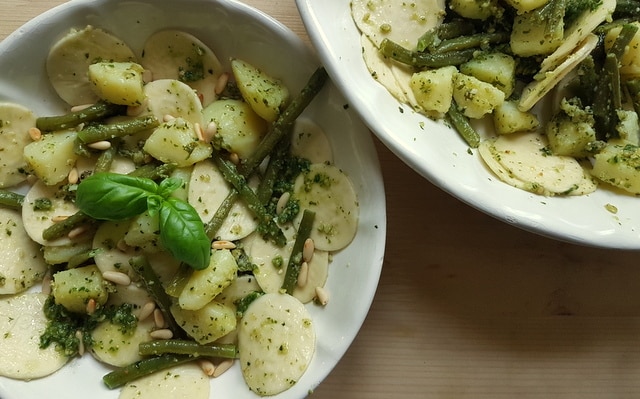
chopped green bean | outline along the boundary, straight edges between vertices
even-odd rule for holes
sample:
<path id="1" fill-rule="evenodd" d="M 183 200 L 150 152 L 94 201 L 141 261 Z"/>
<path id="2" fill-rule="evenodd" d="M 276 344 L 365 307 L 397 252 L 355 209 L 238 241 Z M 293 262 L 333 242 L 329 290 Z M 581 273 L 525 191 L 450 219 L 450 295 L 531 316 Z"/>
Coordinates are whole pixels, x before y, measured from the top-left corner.
<path id="1" fill-rule="evenodd" d="M 230 212 L 235 202 L 238 197 L 238 192 L 236 189 L 232 188 L 228 194 L 218 208 L 209 222 L 205 224 L 205 231 L 207 235 L 210 239 L 214 239 L 224 221 Z"/>
<path id="2" fill-rule="evenodd" d="M 101 152 L 98 158 L 94 169 L 94 173 L 107 172 L 110 170 L 112 163 L 114 158 L 117 153 L 117 149 L 115 146 L 111 146 L 106 150 Z"/>
<path id="3" fill-rule="evenodd" d="M 467 49 L 433 54 L 414 51 L 409 50 L 394 42 L 388 39 L 384 39 L 380 46 L 380 50 L 384 56 L 391 58 L 405 64 L 418 68 L 435 68 L 453 65 L 459 65 L 470 60 L 478 49 Z"/>
<path id="4" fill-rule="evenodd" d="M 236 346 L 232 344 L 216 344 L 202 345 L 194 341 L 186 340 L 178 340 L 172 339 L 170 340 L 157 340 L 141 343 L 139 346 L 139 354 L 143 356 L 154 355 L 170 354 L 187 355 L 197 357 L 236 358 L 238 354 Z"/>
<path id="5" fill-rule="evenodd" d="M 417 50 L 421 52 L 427 51 L 432 52 L 440 44 L 442 40 L 451 39 L 457 37 L 471 34 L 473 31 L 473 25 L 461 19 L 459 19 L 443 23 L 427 31 L 418 39 Z"/>
<path id="6" fill-rule="evenodd" d="M 161 356 L 144 359 L 127 366 L 115 370 L 103 376 L 103 383 L 110 389 L 115 389 L 137 379 L 168 368 L 194 360 L 195 358 L 191 356 L 167 354 Z"/>
<path id="7" fill-rule="evenodd" d="M 153 116 L 144 116 L 140 117 L 134 118 L 108 124 L 90 124 L 78 132 L 78 138 L 83 143 L 90 143 L 107 140 L 119 137 L 122 137 L 156 127 L 159 125 L 159 121 Z"/>
<path id="8" fill-rule="evenodd" d="M 468 119 L 459 109 L 455 101 L 452 101 L 451 107 L 449 109 L 447 113 L 448 119 L 453 126 L 456 130 L 471 148 L 478 148 L 480 141 L 480 137 L 478 133 L 470 124 Z"/>
<path id="9" fill-rule="evenodd" d="M 62 130 L 76 127 L 81 124 L 98 120 L 111 116 L 124 113 L 127 107 L 100 101 L 84 109 L 59 116 L 54 116 L 40 117 L 36 119 L 36 125 L 40 130 L 44 132 Z"/>
<path id="10" fill-rule="evenodd" d="M 0 205 L 4 207 L 16 209 L 21 209 L 22 205 L 24 201 L 24 195 L 19 194 L 8 190 L 0 189 Z"/>
<path id="11" fill-rule="evenodd" d="M 629 44 L 634 37 L 638 30 L 638 25 L 634 24 L 624 24 L 609 51 L 610 54 L 614 54 L 619 61 L 626 51 Z"/>
<path id="12" fill-rule="evenodd" d="M 455 51 L 483 48 L 491 44 L 497 44 L 509 42 L 510 34 L 506 32 L 493 32 L 491 33 L 480 33 L 467 36 L 462 36 L 442 41 L 439 45 L 435 47 L 433 54 L 440 54 Z"/>
<path id="13" fill-rule="evenodd" d="M 305 209 L 296 235 L 296 239 L 294 243 L 285 274 L 285 276 L 282 287 L 282 290 L 287 293 L 292 294 L 297 283 L 298 277 L 303 260 L 302 255 L 305 241 L 310 236 L 312 227 L 315 219 L 315 212 Z"/>
<path id="14" fill-rule="evenodd" d="M 62 237 L 66 235 L 72 230 L 86 223 L 93 223 L 95 220 L 82 212 L 79 211 L 65 219 L 50 226 L 43 231 L 42 236 L 44 240 L 53 240 Z"/>

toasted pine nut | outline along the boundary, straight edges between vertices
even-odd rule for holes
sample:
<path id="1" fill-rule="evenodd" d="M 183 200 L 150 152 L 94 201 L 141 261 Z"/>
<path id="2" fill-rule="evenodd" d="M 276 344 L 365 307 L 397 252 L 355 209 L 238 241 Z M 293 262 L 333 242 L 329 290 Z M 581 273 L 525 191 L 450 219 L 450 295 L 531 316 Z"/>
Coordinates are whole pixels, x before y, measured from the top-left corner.
<path id="1" fill-rule="evenodd" d="M 240 161 L 240 159 L 237 153 L 233 152 L 229 154 L 229 159 L 234 165 L 238 165 Z"/>
<path id="2" fill-rule="evenodd" d="M 290 192 L 284 192 L 280 197 L 276 205 L 276 214 L 279 215 L 281 214 L 287 204 L 289 200 L 291 195 Z"/>
<path id="3" fill-rule="evenodd" d="M 106 271 L 102 273 L 102 277 L 106 280 L 107 280 L 115 284 L 127 286 L 127 285 L 131 284 L 131 278 L 126 274 L 122 272 L 114 271 Z"/>
<path id="4" fill-rule="evenodd" d="M 198 138 L 198 140 L 204 142 L 205 140 L 204 134 L 202 126 L 198 122 L 194 123 L 194 128 L 196 135 Z"/>
<path id="5" fill-rule="evenodd" d="M 97 305 L 95 299 L 91 298 L 90 298 L 87 303 L 86 308 L 86 313 L 90 315 L 94 313 L 97 307 Z"/>
<path id="6" fill-rule="evenodd" d="M 317 302 L 323 306 L 327 305 L 329 299 L 329 295 L 327 291 L 322 287 L 319 286 L 315 288 L 316 300 Z"/>
<path id="7" fill-rule="evenodd" d="M 40 129 L 36 127 L 31 127 L 30 129 L 29 127 L 28 133 L 30 137 L 33 141 L 38 141 L 42 139 L 42 133 Z"/>
<path id="8" fill-rule="evenodd" d="M 79 340 L 78 351 L 78 355 L 81 356 L 84 354 L 85 350 L 83 338 L 82 333 L 79 329 L 75 333 L 75 338 Z"/>
<path id="9" fill-rule="evenodd" d="M 236 244 L 230 241 L 226 240 L 217 240 L 212 242 L 212 248 L 215 249 L 234 249 L 236 248 Z"/>
<path id="10" fill-rule="evenodd" d="M 228 82 L 229 78 L 229 73 L 225 72 L 220 75 L 220 76 L 216 82 L 216 84 L 214 90 L 215 94 L 218 95 L 222 93 L 226 86 Z"/>
<path id="11" fill-rule="evenodd" d="M 112 144 L 110 143 L 112 142 L 105 140 L 101 140 L 103 141 L 99 141 L 87 144 L 87 147 L 97 150 L 106 150 L 110 148 Z"/>
<path id="12" fill-rule="evenodd" d="M 70 110 L 72 112 L 76 112 L 84 110 L 88 108 L 94 104 L 84 104 L 80 105 L 72 106 Z"/>
<path id="13" fill-rule="evenodd" d="M 71 239 L 79 237 L 87 231 L 87 227 L 85 226 L 79 226 L 68 232 L 67 237 Z"/>
<path id="14" fill-rule="evenodd" d="M 303 260 L 306 262 L 310 262 L 313 257 L 313 256 L 315 249 L 315 245 L 313 239 L 309 238 L 308 238 L 304 241 L 302 256 L 303 254 Z"/>
<path id="15" fill-rule="evenodd" d="M 47 272 L 43 278 L 41 289 L 41 293 L 48 295 L 51 293 L 51 287 L 52 277 L 50 272 Z"/>
<path id="16" fill-rule="evenodd" d="M 309 267 L 308 263 L 305 261 L 303 262 L 302 262 L 298 276 L 297 283 L 298 287 L 302 288 L 302 287 L 306 286 L 308 279 Z"/>
<path id="17" fill-rule="evenodd" d="M 216 368 L 214 364 L 210 360 L 206 359 L 200 359 L 199 358 L 198 363 L 205 375 L 212 377 L 214 374 Z"/>
<path id="18" fill-rule="evenodd" d="M 176 119 L 175 117 L 169 114 L 165 114 L 163 117 L 163 121 L 166 122 L 172 121 L 172 120 Z"/>
<path id="19" fill-rule="evenodd" d="M 210 142 L 213 138 L 217 132 L 217 125 L 214 121 L 210 121 L 204 130 L 204 137 L 206 142 Z"/>
<path id="20" fill-rule="evenodd" d="M 234 359 L 225 359 L 222 361 L 216 366 L 212 376 L 215 378 L 218 377 L 231 368 L 234 363 Z"/>
<path id="21" fill-rule="evenodd" d="M 61 222 L 67 219 L 68 219 L 69 216 L 63 215 L 55 215 L 57 216 L 53 216 L 51 219 L 52 222 L 57 223 Z"/>
<path id="22" fill-rule="evenodd" d="M 156 308 L 153 312 L 154 322 L 156 327 L 159 328 L 164 328 L 165 326 L 165 320 L 164 315 L 160 309 Z"/>
<path id="23" fill-rule="evenodd" d="M 139 321 L 145 320 L 153 314 L 156 309 L 156 305 L 154 301 L 149 301 L 143 305 L 138 316 Z"/>
<path id="24" fill-rule="evenodd" d="M 79 174 L 77 168 L 73 167 L 70 171 L 67 178 L 69 183 L 70 184 L 74 184 L 78 183 L 79 179 Z"/>
<path id="25" fill-rule="evenodd" d="M 150 332 L 150 334 L 151 338 L 156 339 L 162 339 L 167 340 L 172 338 L 173 334 L 171 330 L 169 329 L 160 329 Z"/>
<path id="26" fill-rule="evenodd" d="M 79 131 L 83 130 L 83 129 L 85 125 L 84 121 L 83 123 L 78 124 L 75 128 L 75 132 L 76 131 L 80 132 Z"/>

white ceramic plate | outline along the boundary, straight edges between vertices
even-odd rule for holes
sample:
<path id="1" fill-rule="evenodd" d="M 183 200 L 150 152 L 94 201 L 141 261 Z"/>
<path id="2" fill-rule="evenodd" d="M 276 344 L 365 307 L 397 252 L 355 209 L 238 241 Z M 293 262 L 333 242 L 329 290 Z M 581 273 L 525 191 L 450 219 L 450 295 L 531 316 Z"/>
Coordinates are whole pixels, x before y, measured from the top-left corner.
<path id="1" fill-rule="evenodd" d="M 408 106 L 402 105 L 371 77 L 363 60 L 359 32 L 351 17 L 349 0 L 296 0 L 300 14 L 312 41 L 333 80 L 367 124 L 387 147 L 413 169 L 437 186 L 466 203 L 496 218 L 521 228 L 558 239 L 585 245 L 611 248 L 640 249 L 640 199 L 602 189 L 588 196 L 546 198 L 513 188 L 500 181 L 485 168 L 477 153 L 470 154 L 468 148 L 454 131 L 415 112 Z M 609 204 L 614 205 L 619 211 L 615 214 L 604 208 Z"/>
<path id="2" fill-rule="evenodd" d="M 52 91 L 45 76 L 44 61 L 51 44 L 72 27 L 83 27 L 88 24 L 103 28 L 114 33 L 135 49 L 140 49 L 143 40 L 156 30 L 168 27 L 179 28 L 191 32 L 210 46 L 222 61 L 234 56 L 246 59 L 281 77 L 293 93 L 298 93 L 320 62 L 293 32 L 267 15 L 240 3 L 229 1 L 197 0 L 94 0 L 90 1 L 71 1 L 49 11 L 29 22 L 0 43 L 0 101 L 9 100 L 29 106 L 39 115 L 54 114 L 63 111 L 63 105 Z M 345 170 L 354 183 L 361 208 L 359 229 L 355 239 L 348 248 L 336 254 L 331 265 L 327 287 L 330 293 L 330 302 L 325 308 L 309 306 L 317 329 L 317 352 L 308 370 L 297 384 L 276 398 L 302 398 L 315 388 L 335 366 L 355 337 L 368 311 L 375 292 L 383 260 L 386 230 L 385 196 L 379 164 L 370 133 L 333 85 L 328 84 L 303 115 L 313 120 L 328 133 L 334 151 L 335 163 Z M 69 398 L 115 399 L 120 390 L 108 391 L 102 384 L 102 376 L 110 370 L 100 365 L 88 354 L 81 359 L 76 359 L 52 376 L 28 382 L 0 378 L 0 399 Z M 257 397 L 245 386 L 237 363 L 233 370 L 212 381 L 212 397 L 241 399 Z"/>

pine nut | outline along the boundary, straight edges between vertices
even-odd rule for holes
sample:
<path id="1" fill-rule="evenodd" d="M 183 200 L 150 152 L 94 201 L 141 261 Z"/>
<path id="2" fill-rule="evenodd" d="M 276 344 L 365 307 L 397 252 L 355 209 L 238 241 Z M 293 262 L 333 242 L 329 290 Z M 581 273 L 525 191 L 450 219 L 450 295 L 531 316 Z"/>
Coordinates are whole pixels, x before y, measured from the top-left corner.
<path id="1" fill-rule="evenodd" d="M 212 376 L 215 378 L 218 377 L 231 368 L 234 363 L 234 359 L 226 359 L 222 361 L 216 366 Z"/>
<path id="2" fill-rule="evenodd" d="M 86 313 L 89 315 L 93 314 L 95 311 L 97 307 L 97 305 L 95 299 L 91 298 L 90 298 L 87 303 L 86 308 Z"/>
<path id="3" fill-rule="evenodd" d="M 43 278 L 41 290 L 42 293 L 48 295 L 51 293 L 51 287 L 52 277 L 50 272 L 47 272 Z"/>
<path id="4" fill-rule="evenodd" d="M 323 306 L 327 305 L 329 299 L 329 295 L 327 291 L 322 287 L 319 286 L 315 288 L 316 300 L 319 304 Z"/>
<path id="5" fill-rule="evenodd" d="M 210 142 L 213 138 L 217 132 L 217 125 L 214 121 L 210 121 L 204 130 L 204 134 L 205 140 L 206 142 Z"/>
<path id="6" fill-rule="evenodd" d="M 229 159 L 234 165 L 238 165 L 240 163 L 240 159 L 237 153 L 233 152 L 229 154 Z"/>
<path id="7" fill-rule="evenodd" d="M 313 239 L 309 238 L 307 238 L 304 243 L 303 246 L 303 250 L 302 254 L 303 256 L 303 260 L 306 262 L 310 262 L 313 257 L 313 256 L 315 249 L 315 245 Z"/>
<path id="8" fill-rule="evenodd" d="M 309 266 L 307 262 L 305 261 L 306 262 L 302 262 L 299 273 L 297 281 L 297 286 L 301 288 L 305 286 L 306 286 L 308 280 Z"/>
<path id="9" fill-rule="evenodd" d="M 198 140 L 204 142 L 205 140 L 204 133 L 200 123 L 195 122 L 197 123 L 194 123 L 194 128 L 196 135 L 198 138 Z"/>
<path id="10" fill-rule="evenodd" d="M 122 252 L 127 252 L 127 251 L 132 248 L 126 243 L 124 239 L 121 239 L 117 242 L 116 247 L 117 249 Z"/>
<path id="11" fill-rule="evenodd" d="M 168 122 L 177 119 L 173 116 L 168 114 L 166 114 L 163 116 L 163 120 L 164 122 Z"/>
<path id="12" fill-rule="evenodd" d="M 281 214 L 287 204 L 289 200 L 291 195 L 290 192 L 284 192 L 280 197 L 276 205 L 276 214 L 279 215 Z"/>
<path id="13" fill-rule="evenodd" d="M 92 106 L 94 104 L 84 104 L 80 105 L 72 106 L 70 110 L 72 112 L 78 112 L 86 109 Z"/>
<path id="14" fill-rule="evenodd" d="M 106 280 L 118 285 L 122 285 L 126 286 L 131 284 L 131 278 L 126 274 L 122 272 L 114 271 L 106 271 L 102 273 L 102 277 Z"/>
<path id="15" fill-rule="evenodd" d="M 83 338 L 82 333 L 79 329 L 75 333 L 75 338 L 79 340 L 78 351 L 78 355 L 81 356 L 84 354 L 85 350 Z"/>
<path id="16" fill-rule="evenodd" d="M 57 223 L 61 222 L 67 219 L 68 219 L 69 216 L 63 215 L 55 215 L 57 216 L 53 216 L 51 219 L 52 222 Z"/>
<path id="17" fill-rule="evenodd" d="M 217 240 L 212 242 L 212 248 L 215 249 L 234 249 L 236 248 L 236 244 L 230 241 L 226 240 Z"/>
<path id="18" fill-rule="evenodd" d="M 36 127 L 31 127 L 30 129 L 29 127 L 28 133 L 30 137 L 33 141 L 40 141 L 42 138 L 42 134 L 41 130 Z"/>
<path id="19" fill-rule="evenodd" d="M 156 327 L 160 329 L 165 328 L 165 326 L 166 328 L 164 315 L 160 309 L 156 308 L 153 312 L 154 322 Z"/>
<path id="20" fill-rule="evenodd" d="M 85 125 L 84 121 L 83 123 L 78 124 L 75 128 L 75 131 L 79 132 L 79 131 L 83 130 L 83 129 Z"/>
<path id="21" fill-rule="evenodd" d="M 173 338 L 173 334 L 171 330 L 169 329 L 159 329 L 151 332 L 150 333 L 151 338 L 156 339 L 167 340 Z"/>
<path id="22" fill-rule="evenodd" d="M 87 231 L 87 226 L 79 226 L 69 231 L 69 233 L 67 235 L 68 238 L 72 239 L 77 238 L 83 234 Z"/>
<path id="23" fill-rule="evenodd" d="M 198 363 L 204 374 L 210 377 L 214 375 L 215 368 L 216 368 L 214 364 L 210 360 L 204 359 L 200 359 L 199 358 Z"/>
<path id="24" fill-rule="evenodd" d="M 106 140 L 101 140 L 103 141 L 99 141 L 87 144 L 87 147 L 97 150 L 99 150 L 103 151 L 108 149 L 112 146 L 111 142 Z"/>
<path id="25" fill-rule="evenodd" d="M 79 179 L 79 174 L 77 168 L 73 167 L 70 171 L 67 178 L 69 184 L 74 184 L 78 183 Z"/>
<path id="26" fill-rule="evenodd" d="M 145 320 L 153 314 L 156 309 L 156 305 L 154 301 L 149 301 L 143 305 L 138 316 L 139 321 Z"/>
<path id="27" fill-rule="evenodd" d="M 217 95 L 221 94 L 224 90 L 228 82 L 229 78 L 229 72 L 225 72 L 220 75 L 220 76 L 216 82 L 216 84 L 214 90 L 215 94 Z"/>
<path id="28" fill-rule="evenodd" d="M 142 74 L 143 81 L 145 84 L 150 82 L 153 81 L 153 74 L 151 70 L 147 69 L 145 69 Z"/>

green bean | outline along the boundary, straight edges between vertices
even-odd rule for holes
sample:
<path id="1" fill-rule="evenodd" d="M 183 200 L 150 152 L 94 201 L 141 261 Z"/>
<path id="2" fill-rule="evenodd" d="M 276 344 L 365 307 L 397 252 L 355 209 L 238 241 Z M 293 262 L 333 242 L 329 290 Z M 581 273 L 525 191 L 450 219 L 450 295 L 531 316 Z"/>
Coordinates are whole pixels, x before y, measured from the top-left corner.
<path id="1" fill-rule="evenodd" d="M 634 110 L 640 115 L 640 78 L 636 78 L 624 82 L 632 102 Z"/>
<path id="2" fill-rule="evenodd" d="M 292 294 L 296 286 L 303 259 L 303 250 L 305 241 L 310 236 L 312 227 L 315 219 L 315 212 L 305 209 L 297 232 L 296 237 L 288 263 L 282 287 L 282 290 L 287 293 Z"/>
<path id="3" fill-rule="evenodd" d="M 433 54 L 414 51 L 409 50 L 390 40 L 385 38 L 380 45 L 380 50 L 384 56 L 391 58 L 404 64 L 418 68 L 435 68 L 453 65 L 459 65 L 471 59 L 478 49 L 466 49 L 458 51 L 452 51 L 445 53 L 441 53 Z"/>
<path id="4" fill-rule="evenodd" d="M 194 269 L 186 263 L 181 263 L 178 268 L 178 269 L 171 279 L 167 284 L 165 288 L 165 292 L 170 296 L 174 297 L 178 297 L 188 282 L 189 279 L 193 273 Z"/>
<path id="5" fill-rule="evenodd" d="M 634 37 L 638 30 L 638 25 L 634 24 L 624 24 L 609 51 L 610 54 L 614 54 L 619 61 L 624 54 L 629 44 Z"/>
<path id="6" fill-rule="evenodd" d="M 202 345 L 194 341 L 186 340 L 157 340 L 141 343 L 139 346 L 139 354 L 143 356 L 170 354 L 187 355 L 197 357 L 236 358 L 238 354 L 236 346 L 232 344 L 218 344 Z"/>
<path id="7" fill-rule="evenodd" d="M 158 165 L 154 164 L 148 164 L 137 168 L 129 173 L 128 174 L 129 176 L 146 178 L 154 180 L 167 178 L 172 173 L 176 166 L 177 165 L 171 164 L 162 164 Z"/>
<path id="8" fill-rule="evenodd" d="M 640 16 L 640 1 L 636 0 L 617 0 L 615 10 L 613 15 L 614 19 L 623 18 L 630 18 L 636 21 Z"/>
<path id="9" fill-rule="evenodd" d="M 607 139 L 618 137 L 617 131 L 615 127 L 617 123 L 617 110 L 621 101 L 620 86 L 620 80 L 617 57 L 611 53 L 606 56 L 603 67 L 600 79 L 596 88 L 594 99 L 592 107 L 595 123 L 595 130 L 599 137 Z"/>
<path id="10" fill-rule="evenodd" d="M 127 107 L 100 101 L 82 110 L 69 113 L 64 115 L 56 116 L 40 117 L 36 119 L 36 125 L 40 130 L 44 132 L 68 129 L 75 127 L 81 124 L 98 120 L 111 116 L 124 113 Z"/>
<path id="11" fill-rule="evenodd" d="M 294 98 L 279 116 L 274 123 L 271 124 L 265 136 L 253 154 L 238 166 L 238 170 L 242 175 L 247 176 L 269 155 L 280 140 L 290 132 L 295 121 L 304 110 L 321 90 L 328 78 L 328 74 L 323 67 L 319 67 L 312 75 L 297 97 Z"/>
<path id="12" fill-rule="evenodd" d="M 438 54 L 471 49 L 483 48 L 491 44 L 499 44 L 508 42 L 510 37 L 509 33 L 505 32 L 495 32 L 491 33 L 480 33 L 467 36 L 462 36 L 442 41 L 433 51 L 433 54 Z"/>
<path id="13" fill-rule="evenodd" d="M 447 113 L 448 120 L 449 120 L 456 130 L 471 148 L 478 148 L 480 141 L 480 137 L 478 133 L 470 124 L 468 119 L 459 109 L 455 101 L 452 101 L 451 105 Z"/>
<path id="14" fill-rule="evenodd" d="M 95 220 L 82 212 L 78 211 L 78 212 L 59 222 L 55 223 L 44 230 L 42 234 L 43 239 L 47 241 L 56 239 L 62 237 L 66 235 L 72 230 L 86 223 L 93 223 Z"/>
<path id="15" fill-rule="evenodd" d="M 170 311 L 172 300 L 165 291 L 161 282 L 158 276 L 144 256 L 137 256 L 130 259 L 129 262 L 134 271 L 138 274 L 147 290 L 156 303 L 158 307 L 163 314 L 166 322 L 176 338 L 184 335 L 182 330 L 177 324 Z"/>
<path id="16" fill-rule="evenodd" d="M 93 124 L 85 126 L 82 130 L 78 132 L 78 137 L 81 142 L 86 144 L 100 141 L 109 140 L 118 137 L 122 137 L 156 127 L 159 125 L 159 121 L 153 116 L 145 116 L 134 118 L 108 124 Z"/>
<path id="17" fill-rule="evenodd" d="M 277 245 L 281 247 L 286 244 L 286 239 L 283 232 L 273 219 L 271 215 L 260 201 L 255 193 L 248 185 L 244 176 L 240 174 L 233 163 L 222 156 L 214 150 L 213 159 L 226 181 L 230 183 L 238 192 L 240 196 L 245 202 L 247 206 L 259 220 L 259 229 L 264 235 L 270 239 Z"/>
<path id="18" fill-rule="evenodd" d="M 238 197 L 238 192 L 236 189 L 232 188 L 228 194 L 218 208 L 211 219 L 205 225 L 205 231 L 207 235 L 210 239 L 214 239 L 218 231 L 222 225 L 224 221 L 229 214 L 235 202 Z"/>
<path id="19" fill-rule="evenodd" d="M 15 209 L 21 209 L 22 205 L 24 201 L 24 195 L 19 194 L 8 190 L 0 189 L 0 205 L 4 207 Z"/>
<path id="20" fill-rule="evenodd" d="M 103 383 L 110 389 L 115 389 L 137 379 L 168 368 L 194 360 L 195 358 L 191 356 L 166 354 L 161 356 L 144 359 L 124 367 L 115 370 L 103 376 Z"/>
<path id="21" fill-rule="evenodd" d="M 290 141 L 288 139 L 284 138 L 270 156 L 268 164 L 258 187 L 257 188 L 256 193 L 260 202 L 266 207 L 273 194 L 273 190 L 275 182 L 279 175 L 283 167 L 283 159 L 289 150 Z"/>
<path id="22" fill-rule="evenodd" d="M 423 52 L 423 51 L 427 50 L 431 52 L 440 44 L 442 40 L 450 39 L 461 36 L 471 34 L 473 31 L 473 25 L 463 20 L 454 20 L 440 24 L 424 33 L 418 40 L 417 47 L 417 51 Z"/>
<path id="23" fill-rule="evenodd" d="M 112 163 L 114 158 L 117 153 L 117 147 L 111 146 L 106 150 L 101 152 L 98 158 L 94 169 L 94 173 L 107 172 L 110 170 Z"/>

